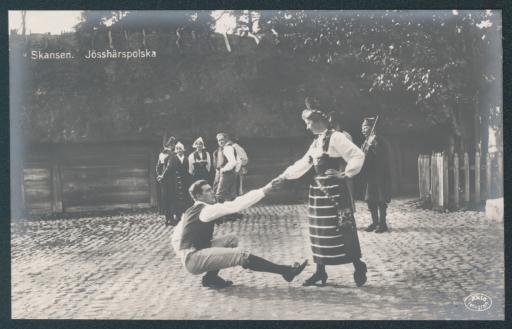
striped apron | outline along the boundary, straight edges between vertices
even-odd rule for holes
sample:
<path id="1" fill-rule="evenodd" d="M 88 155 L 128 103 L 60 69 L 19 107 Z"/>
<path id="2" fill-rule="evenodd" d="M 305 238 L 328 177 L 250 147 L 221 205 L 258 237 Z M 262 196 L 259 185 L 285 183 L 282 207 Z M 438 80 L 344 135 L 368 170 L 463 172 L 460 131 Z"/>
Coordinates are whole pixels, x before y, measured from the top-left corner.
<path id="1" fill-rule="evenodd" d="M 348 230 L 342 228 L 338 215 L 338 209 L 331 199 L 315 184 L 310 185 L 309 194 L 309 205 L 308 209 L 309 221 L 309 232 L 314 262 L 319 264 L 328 265 L 334 265 L 350 263 L 361 257 L 361 252 L 353 212 L 352 201 L 346 180 L 341 180 L 337 178 L 325 176 L 324 174 L 327 169 L 334 169 L 339 170 L 342 159 L 329 157 L 325 152 L 318 164 L 315 168 L 316 173 L 315 180 L 323 186 L 330 196 L 334 196 L 344 213 L 344 221 L 352 225 L 352 229 Z"/>

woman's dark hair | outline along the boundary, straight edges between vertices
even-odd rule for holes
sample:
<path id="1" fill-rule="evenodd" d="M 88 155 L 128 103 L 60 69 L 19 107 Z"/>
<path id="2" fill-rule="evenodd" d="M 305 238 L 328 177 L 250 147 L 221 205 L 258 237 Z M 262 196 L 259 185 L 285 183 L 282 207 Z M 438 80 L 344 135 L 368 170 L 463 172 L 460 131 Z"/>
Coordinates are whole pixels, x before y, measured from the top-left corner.
<path id="1" fill-rule="evenodd" d="M 329 128 L 333 128 L 336 124 L 337 120 L 336 121 L 336 116 L 334 111 L 327 113 L 324 112 L 319 110 L 305 109 L 302 113 L 302 119 L 304 120 L 319 121 L 323 121 Z"/>
<path id="2" fill-rule="evenodd" d="M 201 194 L 203 193 L 202 187 L 209 184 L 208 181 L 204 180 L 197 180 L 199 181 L 195 181 L 190 187 L 188 191 L 193 200 L 196 200 L 196 197 Z"/>
<path id="3" fill-rule="evenodd" d="M 319 121 L 323 121 L 327 123 L 329 123 L 329 115 L 319 110 L 310 109 L 306 109 L 302 111 L 302 119 L 304 120 Z"/>

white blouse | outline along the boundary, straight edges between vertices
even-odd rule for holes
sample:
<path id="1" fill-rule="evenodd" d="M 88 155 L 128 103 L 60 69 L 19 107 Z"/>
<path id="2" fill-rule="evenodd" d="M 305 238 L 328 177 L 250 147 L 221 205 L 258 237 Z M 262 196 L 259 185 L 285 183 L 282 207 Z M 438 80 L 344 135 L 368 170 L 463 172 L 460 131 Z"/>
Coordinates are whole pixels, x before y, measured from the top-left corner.
<path id="1" fill-rule="evenodd" d="M 363 165 L 365 157 L 364 153 L 342 133 L 336 130 L 331 136 L 329 146 L 327 153 L 330 157 L 337 158 L 343 158 L 347 163 L 345 170 L 345 175 L 348 177 L 353 177 L 359 173 Z M 302 176 L 312 167 L 313 163 L 310 163 L 309 159 L 310 155 L 314 162 L 323 154 L 322 141 L 327 131 L 327 130 L 318 136 L 318 138 L 313 142 L 304 156 L 286 169 L 281 176 L 282 177 L 288 180 L 300 178 Z"/>

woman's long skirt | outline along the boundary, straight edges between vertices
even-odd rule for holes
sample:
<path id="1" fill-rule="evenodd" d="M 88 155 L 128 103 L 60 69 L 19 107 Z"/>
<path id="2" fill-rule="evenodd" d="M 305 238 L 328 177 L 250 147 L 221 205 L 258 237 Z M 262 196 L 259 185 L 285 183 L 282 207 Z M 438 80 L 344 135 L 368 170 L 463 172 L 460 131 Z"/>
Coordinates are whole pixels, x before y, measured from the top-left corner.
<path id="1" fill-rule="evenodd" d="M 351 201 L 346 181 L 331 177 L 323 176 L 316 176 L 317 180 L 331 196 L 335 198 L 341 207 L 344 219 L 343 220 L 344 225 L 342 226 L 338 216 L 338 209 L 335 203 L 316 185 L 310 185 L 309 194 L 309 205 L 308 209 L 309 219 L 309 232 L 314 262 L 319 264 L 328 265 L 334 265 L 350 263 L 361 257 L 361 252 L 353 212 Z"/>

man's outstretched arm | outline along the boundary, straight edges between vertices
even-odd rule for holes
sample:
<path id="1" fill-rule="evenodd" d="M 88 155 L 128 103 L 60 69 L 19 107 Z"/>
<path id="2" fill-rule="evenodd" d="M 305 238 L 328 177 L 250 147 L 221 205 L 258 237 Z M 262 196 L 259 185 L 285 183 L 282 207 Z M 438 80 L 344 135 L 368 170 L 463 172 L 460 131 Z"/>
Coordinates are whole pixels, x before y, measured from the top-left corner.
<path id="1" fill-rule="evenodd" d="M 265 197 L 265 196 L 272 188 L 272 183 L 276 180 L 274 180 L 262 188 L 251 191 L 243 195 L 238 197 L 232 201 L 228 201 L 223 203 L 218 203 L 210 205 L 206 205 L 201 212 L 199 217 L 201 221 L 205 222 L 209 222 L 229 214 L 236 213 L 240 211 L 248 208 L 255 204 Z"/>

